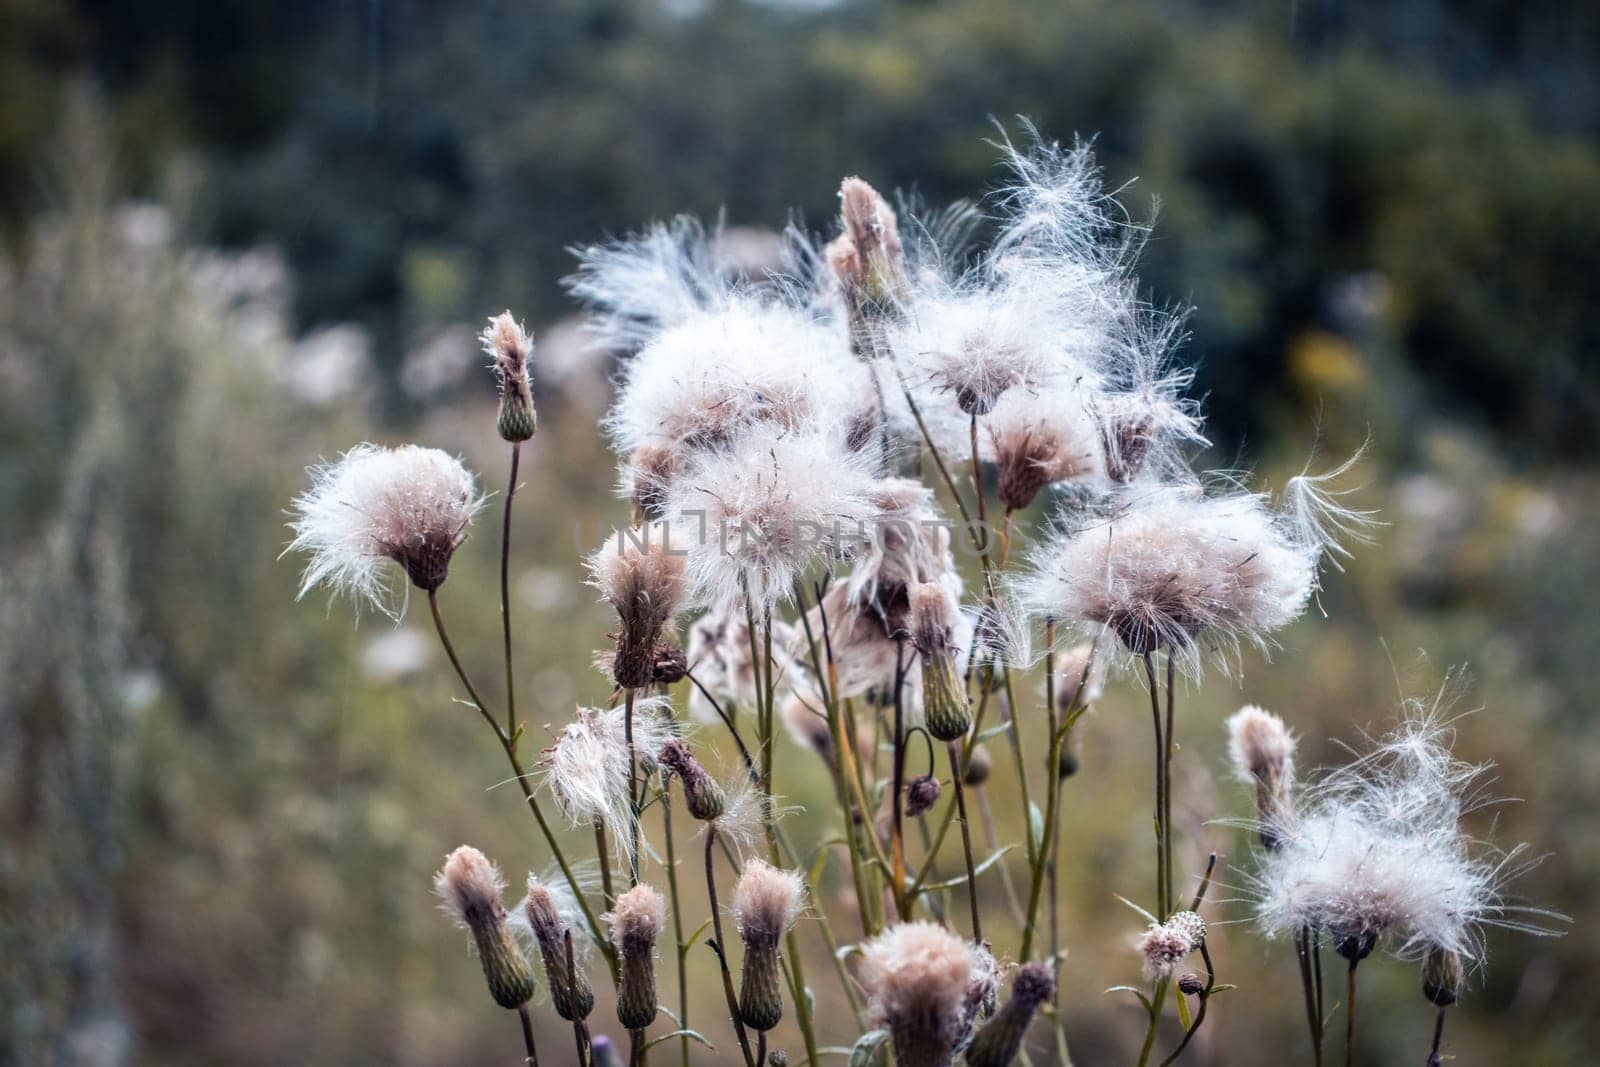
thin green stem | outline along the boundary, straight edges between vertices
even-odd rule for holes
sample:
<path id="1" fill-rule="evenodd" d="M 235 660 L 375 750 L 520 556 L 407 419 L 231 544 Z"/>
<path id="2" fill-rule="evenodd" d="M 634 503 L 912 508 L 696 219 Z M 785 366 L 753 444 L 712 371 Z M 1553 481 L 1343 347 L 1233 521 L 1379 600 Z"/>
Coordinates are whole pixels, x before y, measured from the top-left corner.
<path id="1" fill-rule="evenodd" d="M 687 947 L 676 870 L 676 862 L 671 813 L 670 787 L 667 776 L 662 774 L 661 802 L 667 877 L 671 904 L 676 948 L 679 1007 L 678 1029 L 689 1030 L 688 1012 L 689 994 L 687 982 Z M 680 1038 L 682 1067 L 689 1067 L 690 1061 L 689 1038 L 684 1034 Z"/>
<path id="2" fill-rule="evenodd" d="M 603 898 L 608 909 L 614 906 L 616 898 L 612 877 L 607 836 L 603 822 L 596 820 L 593 824 L 597 858 L 601 873 Z"/>
<path id="3" fill-rule="evenodd" d="M 526 1053 L 525 1061 L 528 1067 L 538 1067 L 539 1062 L 529 1012 L 525 1003 L 517 1007 Z"/>
<path id="4" fill-rule="evenodd" d="M 628 785 L 630 816 L 628 854 L 630 888 L 639 885 L 639 838 L 640 832 L 639 819 L 642 807 L 642 787 L 637 778 L 638 759 L 634 749 L 633 719 L 635 704 L 635 690 L 630 687 L 625 690 L 624 722 L 625 742 L 629 763 L 629 778 Z"/>
<path id="5" fill-rule="evenodd" d="M 1315 1067 L 1322 1067 L 1322 1019 L 1316 1003 L 1311 966 L 1310 940 L 1313 935 L 1309 926 L 1302 928 L 1296 936 L 1296 951 L 1301 979 L 1309 1033 Z"/>
<path id="6" fill-rule="evenodd" d="M 1165 867 L 1165 851 L 1164 842 L 1166 831 L 1164 823 L 1165 803 L 1164 755 L 1159 686 L 1151 655 L 1147 650 L 1142 657 L 1148 681 L 1153 720 L 1155 763 L 1155 802 L 1153 819 L 1156 838 L 1156 915 L 1159 920 L 1165 920 L 1169 912 L 1169 903 L 1166 896 L 1167 877 Z"/>
<path id="7" fill-rule="evenodd" d="M 1438 1005 L 1430 1051 L 1425 1067 L 1441 1067 L 1442 1063 L 1441 1045 L 1446 1016 L 1447 1005 Z"/>
<path id="8" fill-rule="evenodd" d="M 983 941 L 974 857 L 963 783 L 964 768 L 958 742 L 950 741 L 946 747 L 951 770 L 953 787 L 961 830 L 971 912 L 972 936 L 974 942 L 981 945 Z"/>
<path id="9" fill-rule="evenodd" d="M 744 1059 L 747 1067 L 756 1067 L 745 1028 L 739 1013 L 737 995 L 735 991 L 731 972 L 726 958 L 714 868 L 714 850 L 719 836 L 713 826 L 707 825 L 704 855 L 704 867 L 709 907 L 712 921 L 714 939 L 711 946 L 718 958 L 727 1006 Z"/>
<path id="10" fill-rule="evenodd" d="M 430 611 L 441 643 L 460 680 L 483 718 L 494 732 L 514 772 L 513 777 L 518 784 L 548 846 L 579 905 L 591 938 L 601 947 L 615 983 L 618 975 L 617 964 L 614 950 L 602 935 L 598 921 L 539 804 L 530 779 L 511 740 L 484 706 L 462 665 L 450 639 L 439 608 L 436 589 L 429 592 Z"/>
<path id="11" fill-rule="evenodd" d="M 513 442 L 512 447 L 509 481 L 503 512 L 502 547 L 500 563 L 500 587 L 507 708 L 507 724 L 506 731 L 514 747 L 519 739 L 515 695 L 509 587 L 509 567 L 512 521 L 512 507 L 516 491 L 521 447 L 521 442 Z"/>
<path id="12" fill-rule="evenodd" d="M 1346 1032 L 1345 1055 L 1346 1067 L 1353 1067 L 1355 1060 L 1356 1004 L 1356 975 L 1359 958 L 1350 958 L 1347 974 Z"/>

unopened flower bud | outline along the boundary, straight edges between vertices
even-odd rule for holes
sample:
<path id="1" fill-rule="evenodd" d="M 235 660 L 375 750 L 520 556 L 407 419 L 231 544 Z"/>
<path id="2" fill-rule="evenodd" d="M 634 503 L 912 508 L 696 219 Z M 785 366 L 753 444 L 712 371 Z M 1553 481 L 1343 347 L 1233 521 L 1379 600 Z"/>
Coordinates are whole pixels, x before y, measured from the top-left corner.
<path id="1" fill-rule="evenodd" d="M 778 869 L 756 858 L 745 868 L 735 889 L 733 908 L 744 950 L 741 990 L 738 1007 L 741 1021 L 752 1029 L 762 1032 L 772 1029 L 781 1021 L 783 1010 L 781 966 L 776 948 L 801 910 L 804 894 L 803 882 L 797 873 Z"/>
<path id="2" fill-rule="evenodd" d="M 906 797 L 905 816 L 914 818 L 923 814 L 932 808 L 939 798 L 941 791 L 940 783 L 933 775 L 925 774 L 913 778 L 906 786 Z"/>
<path id="3" fill-rule="evenodd" d="M 1205 989 L 1205 980 L 1199 975 L 1192 972 L 1186 972 L 1178 978 L 1177 986 L 1180 992 L 1188 996 L 1197 996 Z"/>
<path id="4" fill-rule="evenodd" d="M 1292 797 L 1295 774 L 1294 762 L 1295 740 L 1281 718 L 1256 706 L 1246 705 L 1227 720 L 1230 756 L 1237 779 L 1256 786 L 1258 833 L 1263 846 L 1270 851 L 1277 851 L 1293 827 L 1295 820 Z"/>
<path id="5" fill-rule="evenodd" d="M 532 396 L 530 369 L 533 343 L 508 311 L 491 319 L 489 326 L 482 335 L 483 348 L 490 355 L 499 386 L 500 403 L 496 427 L 501 437 L 508 442 L 520 443 L 533 437 L 537 428 L 537 419 Z"/>
<path id="6" fill-rule="evenodd" d="M 700 821 L 713 821 L 722 815 L 726 807 L 726 795 L 722 788 L 702 766 L 685 743 L 677 739 L 670 739 L 663 744 L 658 757 L 660 765 L 667 774 L 676 775 L 683 784 L 686 805 L 692 817 Z"/>
<path id="7" fill-rule="evenodd" d="M 1059 779 L 1064 780 L 1076 774 L 1080 766 L 1079 756 L 1070 738 L 1064 740 L 1059 752 L 1056 770 Z"/>
<path id="8" fill-rule="evenodd" d="M 952 610 L 947 591 L 937 583 L 916 583 L 908 588 L 911 637 L 922 664 L 924 713 L 929 734 L 937 740 L 947 742 L 962 739 L 972 725 L 971 711 L 955 669 L 952 633 Z"/>
<path id="9" fill-rule="evenodd" d="M 504 885 L 497 868 L 477 849 L 463 845 L 450 854 L 435 880 L 435 888 L 458 923 L 470 931 L 489 990 L 498 1005 L 508 1009 L 520 1007 L 530 999 L 534 991 L 534 973 L 509 929 L 501 896 Z"/>
<path id="10" fill-rule="evenodd" d="M 653 1022 L 657 1013 L 655 966 L 656 941 L 665 923 L 665 902 L 660 893 L 648 885 L 641 884 L 618 896 L 609 917 L 611 939 L 616 950 L 620 969 L 617 1006 L 617 1016 L 620 1023 L 629 1030 L 642 1030 Z"/>
<path id="11" fill-rule="evenodd" d="M 1023 1043 L 1029 1026 L 1039 1007 L 1054 995 L 1055 981 L 1050 965 L 1039 960 L 1022 965 L 1017 971 L 1010 996 L 1004 1005 L 978 1032 L 965 1054 L 968 1067 L 1005 1067 L 1014 1061 Z"/>
<path id="12" fill-rule="evenodd" d="M 1436 1006 L 1447 1007 L 1456 1003 L 1463 980 L 1463 968 L 1461 958 L 1458 953 L 1434 947 L 1430 949 L 1423 962 L 1422 979 L 1423 995 Z"/>
<path id="13" fill-rule="evenodd" d="M 562 917 L 551 892 L 536 877 L 530 876 L 523 910 L 535 937 L 551 991 L 552 1002 L 559 1016 L 569 1021 L 579 1021 L 587 1018 L 593 1009 L 594 996 L 585 971 L 572 956 L 572 934 Z"/>

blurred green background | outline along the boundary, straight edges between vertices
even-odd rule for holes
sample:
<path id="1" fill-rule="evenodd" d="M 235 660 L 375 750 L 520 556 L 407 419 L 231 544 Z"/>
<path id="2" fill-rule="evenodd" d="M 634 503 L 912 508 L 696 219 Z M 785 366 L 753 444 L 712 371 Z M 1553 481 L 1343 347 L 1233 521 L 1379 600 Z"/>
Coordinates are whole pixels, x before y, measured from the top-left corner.
<path id="1" fill-rule="evenodd" d="M 1249 798 L 1225 779 L 1220 719 L 1246 699 L 1280 710 L 1301 733 L 1309 766 L 1466 662 L 1459 750 L 1499 765 L 1495 792 L 1522 800 L 1474 817 L 1473 830 L 1551 854 L 1518 888 L 1577 919 L 1564 939 L 1492 935 L 1490 965 L 1449 1023 L 1455 1063 L 1587 1063 L 1600 1031 L 1600 935 L 1589 919 L 1600 882 L 1600 726 L 1596 722 L 1600 368 L 1600 8 L 1574 0 L 1519 6 L 1469 2 L 750 2 L 690 0 L 457 4 L 0 0 L 0 1062 L 201 1064 L 511 1062 L 516 1028 L 487 999 L 463 939 L 435 912 L 427 881 L 448 847 L 470 839 L 518 876 L 544 856 L 417 618 L 396 628 L 312 597 L 298 604 L 282 513 L 309 463 L 362 439 L 419 441 L 464 452 L 492 488 L 506 477 L 474 334 L 483 317 L 509 305 L 536 327 L 539 416 L 514 535 L 523 686 L 549 724 L 607 692 L 587 663 L 609 621 L 579 580 L 578 550 L 623 513 L 596 428 L 610 367 L 584 350 L 556 282 L 573 264 L 567 247 L 683 210 L 727 217 L 731 246 L 758 262 L 792 209 L 822 229 L 845 173 L 937 203 L 978 194 L 997 177 L 991 117 L 1032 116 L 1052 137 L 1092 136 L 1133 217 L 1162 206 L 1143 272 L 1153 300 L 1195 305 L 1188 352 L 1209 405 L 1213 467 L 1249 465 L 1274 486 L 1318 447 L 1336 457 L 1371 437 L 1359 500 L 1389 522 L 1272 658 L 1182 697 L 1181 793 L 1193 868 L 1215 847 L 1234 886 L 1250 863 L 1246 837 L 1207 820 L 1243 813 Z M 1119 680 L 1082 730 L 1082 770 L 1067 786 L 1064 1003 L 1079 1064 L 1124 1063 L 1141 1027 L 1138 1006 L 1100 991 L 1136 974 L 1127 944 L 1139 921 L 1113 898 L 1146 882 L 1147 731 L 1136 689 Z M 1220 976 L 1244 990 L 1219 1001 L 1195 1061 L 1268 1065 L 1303 1047 L 1292 953 L 1238 926 L 1218 933 Z M 1364 967 L 1364 1061 L 1421 1062 L 1431 1020 L 1411 967 Z M 479 535 L 463 552 L 443 599 L 479 676 L 495 677 L 494 538 Z M 787 784 L 802 841 L 828 834 L 826 777 L 798 757 Z M 809 970 L 824 1012 L 843 1019 L 820 944 Z M 1016 823 L 1010 793 L 994 789 L 1003 822 Z"/>

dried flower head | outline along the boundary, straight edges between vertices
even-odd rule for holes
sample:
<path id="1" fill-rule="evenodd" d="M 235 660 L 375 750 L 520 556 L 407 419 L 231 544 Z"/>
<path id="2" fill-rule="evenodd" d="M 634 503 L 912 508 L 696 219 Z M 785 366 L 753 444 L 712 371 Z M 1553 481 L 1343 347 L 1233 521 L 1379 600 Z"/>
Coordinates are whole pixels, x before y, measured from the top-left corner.
<path id="1" fill-rule="evenodd" d="M 847 452 L 826 433 L 808 430 L 793 433 L 757 428 L 746 433 L 729 449 L 702 455 L 673 489 L 668 510 L 673 522 L 675 542 L 687 541 L 688 567 L 696 600 L 711 606 L 753 604 L 758 616 L 776 601 L 789 596 L 797 578 L 813 565 L 859 541 L 861 528 L 871 516 L 872 477 L 860 455 Z"/>
<path id="2" fill-rule="evenodd" d="M 458 460 L 441 451 L 409 445 L 391 449 L 364 443 L 346 452 L 336 463 L 310 468 L 312 487 L 294 500 L 292 528 L 296 536 L 285 551 L 306 551 L 310 557 L 301 583 L 300 597 L 322 583 L 341 593 L 369 600 L 380 610 L 397 619 L 402 609 L 385 575 L 386 563 L 397 563 L 416 587 L 431 592 L 445 581 L 451 557 L 466 537 L 468 527 L 484 503 L 472 476 Z"/>
<path id="3" fill-rule="evenodd" d="M 1457 954 L 1466 964 L 1483 962 L 1483 928 L 1493 926 L 1544 934 L 1551 932 L 1538 921 L 1559 918 L 1551 913 L 1514 905 L 1505 896 L 1508 884 L 1533 864 L 1523 861 L 1524 845 L 1505 852 L 1467 836 L 1460 824 L 1463 815 L 1490 802 L 1480 789 L 1487 768 L 1458 761 L 1450 751 L 1454 730 L 1441 716 L 1438 701 L 1430 709 L 1412 701 L 1398 726 L 1353 763 L 1333 771 L 1301 792 L 1292 822 L 1273 851 L 1266 852 L 1253 883 L 1257 923 L 1268 936 L 1293 935 L 1308 927 L 1328 933 L 1341 953 L 1356 961 L 1383 945 L 1399 959 L 1421 960 L 1434 951 Z"/>
<path id="4" fill-rule="evenodd" d="M 649 766 L 668 735 L 669 700 L 660 697 L 634 700 L 632 711 L 632 750 L 628 743 L 627 706 L 623 705 L 604 710 L 579 707 L 574 720 L 561 730 L 554 745 L 545 753 L 548 784 L 565 816 L 576 826 L 591 826 L 598 822 L 608 829 L 617 848 L 627 849 L 633 818 L 629 789 L 634 757 Z"/>
<path id="5" fill-rule="evenodd" d="M 593 1009 L 594 997 L 585 969 L 588 940 L 574 941 L 572 915 L 577 909 L 569 888 L 555 880 L 545 881 L 530 873 L 526 896 L 518 909 L 527 923 L 538 946 L 556 1011 L 564 1020 L 573 1021 L 586 1019 Z"/>
<path id="6" fill-rule="evenodd" d="M 1031 392 L 1056 382 L 1071 368 L 1046 309 L 1018 294 L 1003 292 L 956 292 L 947 294 L 918 295 L 915 314 L 889 331 L 889 341 L 895 358 L 910 389 L 929 400 L 932 412 L 951 403 L 963 416 L 987 416 L 1010 391 Z"/>
<path id="7" fill-rule="evenodd" d="M 1152 923 L 1137 941 L 1137 948 L 1143 960 L 1143 973 L 1151 979 L 1167 977 L 1191 953 L 1199 949 L 1206 939 L 1206 924 L 1198 914 L 1188 911 L 1174 913 L 1163 923 Z"/>
<path id="8" fill-rule="evenodd" d="M 1268 636 L 1297 618 L 1317 586 L 1317 566 L 1328 545 L 1300 515 L 1270 511 L 1263 497 L 1242 492 L 1208 497 L 1198 487 L 1164 486 L 1127 494 L 1110 517 L 1051 540 L 1034 556 L 1034 573 L 1018 585 L 1019 599 L 1029 611 L 1065 623 L 1110 628 L 1135 656 L 1165 648 L 1190 673 L 1198 672 L 1203 641 L 1223 652 L 1235 651 L 1243 641 L 1265 646 Z"/>
<path id="9" fill-rule="evenodd" d="M 815 751 L 831 767 L 833 759 L 832 738 L 827 719 L 820 709 L 804 698 L 796 695 L 786 700 L 780 709 L 780 716 L 790 737 L 798 743 Z"/>
<path id="10" fill-rule="evenodd" d="M 1044 486 L 1068 482 L 1103 482 L 1104 465 L 1100 435 L 1085 399 L 1094 391 L 1081 379 L 1066 385 L 1030 393 L 1014 392 L 1001 400 L 983 424 L 989 447 L 985 450 L 997 469 L 997 497 L 1010 510 L 1026 509 Z"/>
<path id="11" fill-rule="evenodd" d="M 685 743 L 676 738 L 670 738 L 662 745 L 658 758 L 664 776 L 676 776 L 682 783 L 686 805 L 692 817 L 700 821 L 710 821 L 719 818 L 726 810 L 726 795 L 723 789 L 702 766 Z"/>
<path id="12" fill-rule="evenodd" d="M 616 650 L 612 671 L 618 687 L 638 689 L 651 685 L 655 678 L 655 653 L 661 633 L 681 609 L 688 590 L 685 557 L 669 541 L 669 529 L 664 523 L 653 523 L 627 531 L 617 531 L 586 559 L 591 583 L 618 613 L 621 629 L 615 636 Z"/>
<path id="13" fill-rule="evenodd" d="M 483 348 L 490 357 L 499 390 L 500 404 L 496 428 L 503 439 L 513 443 L 529 440 L 536 433 L 537 421 L 531 390 L 531 360 L 533 348 L 531 339 L 509 312 L 491 318 L 482 335 Z"/>
<path id="14" fill-rule="evenodd" d="M 754 858 L 746 865 L 736 886 L 732 907 L 745 952 L 742 971 L 739 1013 L 744 1024 L 758 1031 L 767 1031 L 776 1026 L 782 1017 L 782 981 L 777 946 L 800 913 L 805 897 L 804 881 L 797 872 L 781 870 Z"/>
<path id="15" fill-rule="evenodd" d="M 797 310 L 742 298 L 714 312 L 692 315 L 655 338 L 625 366 L 625 376 L 606 424 L 618 449 L 629 456 L 649 446 L 669 447 L 680 464 L 687 464 L 698 450 L 730 446 L 744 432 L 760 425 L 779 432 L 826 427 L 842 442 L 848 421 L 862 413 L 872 397 L 866 369 L 851 357 L 841 335 Z"/>
<path id="16" fill-rule="evenodd" d="M 655 952 L 657 940 L 665 924 L 666 901 L 658 891 L 646 884 L 640 884 L 617 897 L 612 911 L 604 917 L 610 925 L 610 936 L 618 956 L 620 967 L 617 1012 L 619 1021 L 628 1030 L 639 1030 L 649 1026 L 657 1014 L 655 979 Z"/>
<path id="17" fill-rule="evenodd" d="M 947 1067 L 970 1034 L 982 999 L 973 997 L 974 984 L 983 985 L 985 972 L 993 982 L 993 963 L 982 950 L 941 926 L 923 920 L 892 925 L 863 947 L 860 976 L 874 1021 L 890 1030 L 895 1062 L 906 1067 Z"/>
<path id="18" fill-rule="evenodd" d="M 1011 995 L 1000 1009 L 978 1032 L 965 1054 L 966 1063 L 971 1067 L 1006 1067 L 1014 1061 L 1025 1039 L 1027 1030 L 1039 1007 L 1053 998 L 1055 991 L 1055 978 L 1050 964 L 1034 960 L 1019 967 L 1013 980 Z"/>
<path id="19" fill-rule="evenodd" d="M 491 995 L 500 1006 L 510 1009 L 519 1007 L 530 999 L 534 991 L 534 975 L 520 947 L 508 928 L 506 912 L 501 899 L 504 883 L 496 866 L 479 850 L 463 844 L 450 854 L 433 882 L 446 910 L 457 923 L 470 931 Z"/>
<path id="20" fill-rule="evenodd" d="M 1259 833 L 1263 846 L 1270 850 L 1275 849 L 1283 838 L 1292 833 L 1295 814 L 1293 804 L 1295 738 L 1278 716 L 1253 705 L 1245 705 L 1227 720 L 1230 756 L 1236 776 L 1240 781 L 1255 786 Z"/>
<path id="21" fill-rule="evenodd" d="M 660 444 L 649 444 L 637 448 L 623 464 L 620 473 L 621 493 L 632 503 L 635 523 L 664 518 L 668 492 L 676 475 L 687 458 L 682 450 Z"/>

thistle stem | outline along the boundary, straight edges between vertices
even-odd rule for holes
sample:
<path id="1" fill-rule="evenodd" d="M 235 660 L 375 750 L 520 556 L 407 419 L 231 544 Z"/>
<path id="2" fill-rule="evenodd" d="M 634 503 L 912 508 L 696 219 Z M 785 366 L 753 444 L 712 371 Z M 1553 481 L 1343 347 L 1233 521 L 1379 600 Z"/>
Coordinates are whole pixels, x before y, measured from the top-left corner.
<path id="1" fill-rule="evenodd" d="M 525 1063 L 530 1067 L 537 1067 L 539 1063 L 530 1016 L 526 1003 L 517 1007 L 526 1053 Z"/>
<path id="2" fill-rule="evenodd" d="M 639 818 L 642 807 L 642 789 L 637 780 L 637 755 L 634 749 L 633 719 L 635 704 L 635 690 L 630 687 L 625 690 L 624 731 L 629 764 L 629 779 L 628 783 L 630 818 L 628 849 L 630 888 L 639 885 Z"/>
<path id="3" fill-rule="evenodd" d="M 891 808 L 891 849 L 894 883 L 893 891 L 900 919 L 904 921 L 909 919 L 914 900 L 906 893 L 906 864 L 903 828 L 903 800 L 905 751 L 903 721 L 904 638 L 896 638 L 896 668 L 894 686 L 893 754 Z"/>
<path id="4" fill-rule="evenodd" d="M 747 1034 L 739 1013 L 737 996 L 725 952 L 714 867 L 714 850 L 718 837 L 716 829 L 707 826 L 704 860 L 708 899 L 713 928 L 713 938 L 712 947 L 718 958 L 726 1002 L 739 1044 L 747 1067 L 756 1067 L 749 1044 Z"/>
<path id="5" fill-rule="evenodd" d="M 1157 880 L 1156 913 L 1158 920 L 1165 920 L 1169 910 L 1166 889 L 1168 883 L 1166 874 L 1164 839 L 1167 831 L 1164 823 L 1165 803 L 1165 766 L 1159 686 L 1154 666 L 1149 652 L 1145 652 L 1142 657 L 1148 680 L 1152 712 L 1155 760 L 1155 794 L 1154 823 L 1156 839 Z"/>
<path id="6" fill-rule="evenodd" d="M 609 849 L 604 824 L 596 819 L 593 825 L 597 856 L 601 874 L 603 898 L 608 909 L 614 906 L 616 897 L 613 884 L 609 855 Z"/>
<path id="7" fill-rule="evenodd" d="M 675 846 L 672 829 L 670 789 L 667 777 L 663 773 L 661 793 L 663 833 L 666 855 L 666 872 L 671 903 L 676 950 L 679 999 L 678 1029 L 689 1030 L 688 1013 L 687 959 L 688 948 L 686 944 L 681 902 L 676 874 Z M 690 1061 L 689 1039 L 686 1034 L 680 1037 L 683 1067 L 689 1067 Z"/>
<path id="8" fill-rule="evenodd" d="M 1313 982 L 1310 944 L 1313 935 L 1310 927 L 1302 927 L 1296 938 L 1296 949 L 1303 990 L 1307 1020 L 1315 1067 L 1321 1067 L 1322 1057 L 1322 1020 L 1316 1001 Z"/>
<path id="9" fill-rule="evenodd" d="M 974 857 L 963 783 L 963 765 L 957 740 L 947 743 L 947 753 L 951 770 L 953 787 L 961 829 L 970 903 L 973 941 L 979 945 L 983 943 Z"/>
<path id="10" fill-rule="evenodd" d="M 1447 1007 L 1441 1004 L 1437 1009 L 1430 1052 L 1425 1067 L 1441 1067 L 1442 1062 L 1441 1045 Z"/>
<path id="11" fill-rule="evenodd" d="M 503 513 L 502 546 L 500 565 L 500 586 L 507 708 L 507 732 L 514 747 L 519 739 L 515 696 L 509 589 L 509 564 L 512 521 L 512 507 L 516 491 L 521 447 L 521 442 L 512 443 L 509 481 Z"/>
<path id="12" fill-rule="evenodd" d="M 597 920 L 544 814 L 514 745 L 484 706 L 462 665 L 450 639 L 437 602 L 437 590 L 430 590 L 428 595 L 431 614 L 442 645 L 463 686 L 484 719 L 494 732 L 507 756 L 517 782 L 550 850 L 578 903 L 591 937 L 601 947 L 615 984 L 619 973 L 614 950 L 603 937 Z"/>
<path id="13" fill-rule="evenodd" d="M 1347 974 L 1346 1037 L 1345 1059 L 1347 1067 L 1354 1067 L 1356 1020 L 1356 973 L 1359 959 L 1350 959 Z"/>

